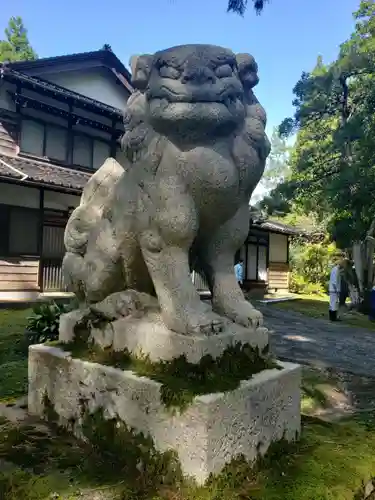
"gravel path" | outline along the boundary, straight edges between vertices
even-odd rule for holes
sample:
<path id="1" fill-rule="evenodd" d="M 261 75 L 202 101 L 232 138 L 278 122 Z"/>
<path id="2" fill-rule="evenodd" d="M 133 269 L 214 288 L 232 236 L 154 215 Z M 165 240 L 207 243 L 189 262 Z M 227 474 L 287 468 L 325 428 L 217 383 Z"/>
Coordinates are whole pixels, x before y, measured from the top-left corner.
<path id="1" fill-rule="evenodd" d="M 262 305 L 257 307 L 264 313 L 265 326 L 274 332 L 270 336 L 271 351 L 281 359 L 286 359 L 305 364 L 309 364 L 320 367 L 330 367 L 357 375 L 369 377 L 375 377 L 375 332 L 361 328 L 357 328 L 341 323 L 332 323 L 327 320 L 308 317 L 296 312 L 279 309 L 274 305 Z"/>

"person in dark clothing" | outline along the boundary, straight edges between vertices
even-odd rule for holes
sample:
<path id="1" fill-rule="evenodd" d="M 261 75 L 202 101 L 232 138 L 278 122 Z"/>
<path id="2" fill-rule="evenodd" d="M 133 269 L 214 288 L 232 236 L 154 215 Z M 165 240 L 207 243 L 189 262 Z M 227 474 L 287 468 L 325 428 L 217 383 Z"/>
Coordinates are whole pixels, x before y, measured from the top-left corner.
<path id="1" fill-rule="evenodd" d="M 341 282 L 341 284 L 339 296 L 339 307 L 343 307 L 345 306 L 346 300 L 349 296 L 349 287 L 347 282 L 345 279 L 345 277 L 342 277 Z"/>

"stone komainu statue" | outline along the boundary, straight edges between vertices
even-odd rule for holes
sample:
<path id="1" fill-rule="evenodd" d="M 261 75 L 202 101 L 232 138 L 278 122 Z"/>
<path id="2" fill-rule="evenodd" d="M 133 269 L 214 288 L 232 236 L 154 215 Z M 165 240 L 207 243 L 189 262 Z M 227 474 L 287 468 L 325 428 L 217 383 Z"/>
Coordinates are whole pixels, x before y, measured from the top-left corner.
<path id="1" fill-rule="evenodd" d="M 234 275 L 234 254 L 244 244 L 249 228 L 249 199 L 262 175 L 270 148 L 265 132 L 266 114 L 251 90 L 258 82 L 257 65 L 252 56 L 245 54 L 236 55 L 224 48 L 208 45 L 187 45 L 133 58 L 133 84 L 136 90 L 129 99 L 125 113 L 125 133 L 122 139 L 122 147 L 127 159 L 122 166 L 111 158 L 94 174 L 83 191 L 80 205 L 72 214 L 68 222 L 65 235 L 66 253 L 63 264 L 65 278 L 70 288 L 84 304 L 97 304 L 117 292 L 128 291 L 132 298 L 156 296 L 164 323 L 173 331 L 186 334 L 217 333 L 230 320 L 245 326 L 261 324 L 262 316 L 244 297 Z M 201 302 L 190 276 L 192 266 L 201 271 L 207 279 L 212 292 L 212 309 Z"/>

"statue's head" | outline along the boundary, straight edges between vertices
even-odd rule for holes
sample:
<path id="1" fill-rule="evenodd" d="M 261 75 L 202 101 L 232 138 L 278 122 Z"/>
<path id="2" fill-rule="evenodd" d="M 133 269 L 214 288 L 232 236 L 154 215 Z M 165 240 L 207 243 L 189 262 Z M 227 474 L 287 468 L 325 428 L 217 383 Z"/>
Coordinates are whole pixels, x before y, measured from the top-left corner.
<path id="1" fill-rule="evenodd" d="M 245 54 L 235 55 L 232 51 L 218 46 L 194 44 L 174 47 L 152 54 L 132 58 L 133 86 L 145 94 L 146 119 L 157 132 L 168 135 L 189 133 L 224 134 L 230 133 L 243 122 L 246 113 L 245 109 L 246 93 L 258 83 L 257 66 L 252 56 Z"/>

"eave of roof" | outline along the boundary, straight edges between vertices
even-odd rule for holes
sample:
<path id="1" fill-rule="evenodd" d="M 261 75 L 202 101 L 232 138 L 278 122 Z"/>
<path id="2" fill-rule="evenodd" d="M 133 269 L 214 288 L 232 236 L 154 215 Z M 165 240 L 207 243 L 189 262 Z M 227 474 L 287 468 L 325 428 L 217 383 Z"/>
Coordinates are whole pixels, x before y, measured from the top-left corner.
<path id="1" fill-rule="evenodd" d="M 102 110 L 112 116 L 117 116 L 120 120 L 123 114 L 121 110 L 93 99 L 85 96 L 77 92 L 66 89 L 66 88 L 38 77 L 27 75 L 21 72 L 15 70 L 5 64 L 0 65 L 0 78 L 3 78 L 9 81 L 22 82 L 27 84 L 32 87 L 42 89 L 48 94 L 55 96 L 56 94 L 67 100 L 72 99 L 81 103 L 83 107 L 88 106 Z"/>
<path id="2" fill-rule="evenodd" d="M 37 68 L 45 66 L 56 66 L 72 62 L 82 62 L 95 60 L 123 75 L 124 79 L 122 82 L 128 89 L 131 93 L 133 90 L 131 83 L 131 74 L 121 61 L 111 50 L 101 49 L 101 50 L 64 55 L 37 59 L 30 61 L 20 61 L 9 63 L 9 66 L 21 72 L 28 69 Z"/>
<path id="3" fill-rule="evenodd" d="M 83 188 L 91 177 L 92 173 L 81 170 L 64 167 L 56 165 L 48 161 L 41 161 L 19 156 L 0 155 L 0 177 L 10 180 L 34 184 L 38 186 L 62 188 L 69 191 L 77 194 L 81 194 Z"/>
<path id="4" fill-rule="evenodd" d="M 256 227 L 273 232 L 275 232 L 284 234 L 294 236 L 300 235 L 304 233 L 304 231 L 300 229 L 295 227 L 270 220 L 255 220 L 251 223 Z"/>

